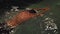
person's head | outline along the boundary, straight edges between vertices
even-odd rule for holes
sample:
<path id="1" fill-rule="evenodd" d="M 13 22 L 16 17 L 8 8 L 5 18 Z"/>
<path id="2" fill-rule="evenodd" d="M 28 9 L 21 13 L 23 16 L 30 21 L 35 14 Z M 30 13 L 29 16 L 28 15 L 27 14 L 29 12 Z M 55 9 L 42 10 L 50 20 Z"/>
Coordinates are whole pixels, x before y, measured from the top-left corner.
<path id="1" fill-rule="evenodd" d="M 37 12 L 33 9 L 31 8 L 27 8 L 25 9 L 29 11 L 29 13 L 35 13 Z"/>

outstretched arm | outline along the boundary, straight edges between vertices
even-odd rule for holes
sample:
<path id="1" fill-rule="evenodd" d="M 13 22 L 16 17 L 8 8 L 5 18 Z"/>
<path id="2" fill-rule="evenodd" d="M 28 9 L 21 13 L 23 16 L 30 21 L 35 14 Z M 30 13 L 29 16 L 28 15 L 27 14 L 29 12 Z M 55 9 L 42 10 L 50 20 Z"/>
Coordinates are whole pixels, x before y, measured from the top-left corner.
<path id="1" fill-rule="evenodd" d="M 50 9 L 48 8 L 42 8 L 38 9 L 38 8 L 34 10 L 41 10 L 41 12 L 37 14 L 37 16 L 41 16 L 41 17 Z"/>

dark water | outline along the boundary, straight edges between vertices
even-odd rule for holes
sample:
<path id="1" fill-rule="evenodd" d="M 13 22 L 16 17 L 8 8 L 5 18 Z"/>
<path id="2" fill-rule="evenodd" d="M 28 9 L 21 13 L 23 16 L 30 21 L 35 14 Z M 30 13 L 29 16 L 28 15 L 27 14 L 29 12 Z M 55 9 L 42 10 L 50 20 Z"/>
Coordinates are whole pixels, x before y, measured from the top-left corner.
<path id="1" fill-rule="evenodd" d="M 55 23 L 57 24 L 58 28 L 58 32 L 59 32 L 60 32 L 60 0 L 43 0 L 42 2 L 35 4 L 32 5 L 34 6 L 29 5 L 29 7 L 33 8 L 32 7 L 36 8 L 39 7 L 44 7 L 42 8 L 49 6 L 50 9 L 48 13 L 47 14 L 48 16 L 53 18 L 57 21 Z M 35 20 L 36 19 L 32 19 L 24 23 L 19 26 L 18 27 L 17 32 L 16 30 L 15 34 L 41 34 L 41 30 L 40 25 L 41 21 L 41 17 L 39 17 Z M 54 15 L 49 15 L 49 12 L 52 12 L 53 14 Z M 59 33 L 57 34 L 60 34 L 60 33 Z M 14 4 L 14 3 L 13 2 L 13 4 Z M 25 5 L 26 5 L 26 4 L 25 3 Z M 19 4 L 19 6 L 20 6 L 20 5 Z M 3 13 L 4 15 L 4 12 Z M 43 25 L 43 24 L 42 23 L 42 25 Z"/>
<path id="2" fill-rule="evenodd" d="M 59 26 L 60 22 L 60 9 L 59 11 L 60 7 L 59 9 L 60 5 L 60 0 L 44 0 L 44 1 L 38 4 L 33 5 L 32 7 L 38 7 L 36 6 L 41 7 L 45 7 L 49 6 L 50 8 L 50 10 L 48 10 L 54 14 L 52 15 L 48 15 L 47 13 L 48 16 L 55 19 L 56 20 L 55 23 L 56 23 L 58 28 L 58 32 L 59 32 L 60 32 L 60 24 Z M 31 20 L 25 23 L 20 25 L 18 30 L 15 32 L 18 34 L 41 34 L 41 30 L 39 25 L 41 25 L 38 23 L 41 23 L 41 17 L 39 17 L 39 18 L 35 20 L 31 19 Z M 48 11 L 48 13 L 49 13 L 49 12 Z M 42 25 L 43 25 L 43 24 L 42 23 Z M 45 34 L 45 33 L 44 32 L 44 34 Z M 52 32 L 52 34 L 53 34 L 53 33 Z M 59 34 L 60 34 L 60 33 L 58 33 Z"/>

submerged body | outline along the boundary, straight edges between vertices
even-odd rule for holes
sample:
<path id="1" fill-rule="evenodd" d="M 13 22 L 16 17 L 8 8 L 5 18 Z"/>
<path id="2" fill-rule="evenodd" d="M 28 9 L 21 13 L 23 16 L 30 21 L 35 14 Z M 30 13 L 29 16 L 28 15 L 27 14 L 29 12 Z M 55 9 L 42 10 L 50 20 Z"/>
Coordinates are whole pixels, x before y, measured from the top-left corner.
<path id="1" fill-rule="evenodd" d="M 31 18 L 33 18 L 37 16 L 42 16 L 42 14 L 43 14 L 49 9 L 47 8 L 42 8 L 44 9 L 38 8 L 37 9 L 33 9 L 33 11 L 31 10 L 25 10 L 19 13 L 11 19 L 7 21 L 7 26 L 12 27 L 10 28 L 15 28 L 15 27 L 23 22 L 24 22 L 30 19 Z M 42 12 L 38 13 L 34 10 L 42 10 Z"/>

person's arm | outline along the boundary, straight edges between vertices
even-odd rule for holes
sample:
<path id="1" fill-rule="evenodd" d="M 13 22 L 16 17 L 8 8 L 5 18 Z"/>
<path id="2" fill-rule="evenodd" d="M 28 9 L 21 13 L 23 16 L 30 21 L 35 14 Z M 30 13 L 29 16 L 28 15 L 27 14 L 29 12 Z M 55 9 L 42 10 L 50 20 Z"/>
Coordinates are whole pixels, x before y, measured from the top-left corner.
<path id="1" fill-rule="evenodd" d="M 41 17 L 50 9 L 48 8 L 42 8 L 38 9 L 37 7 L 37 10 L 41 10 L 42 11 L 38 14 L 37 15 L 37 16 L 41 16 Z"/>

